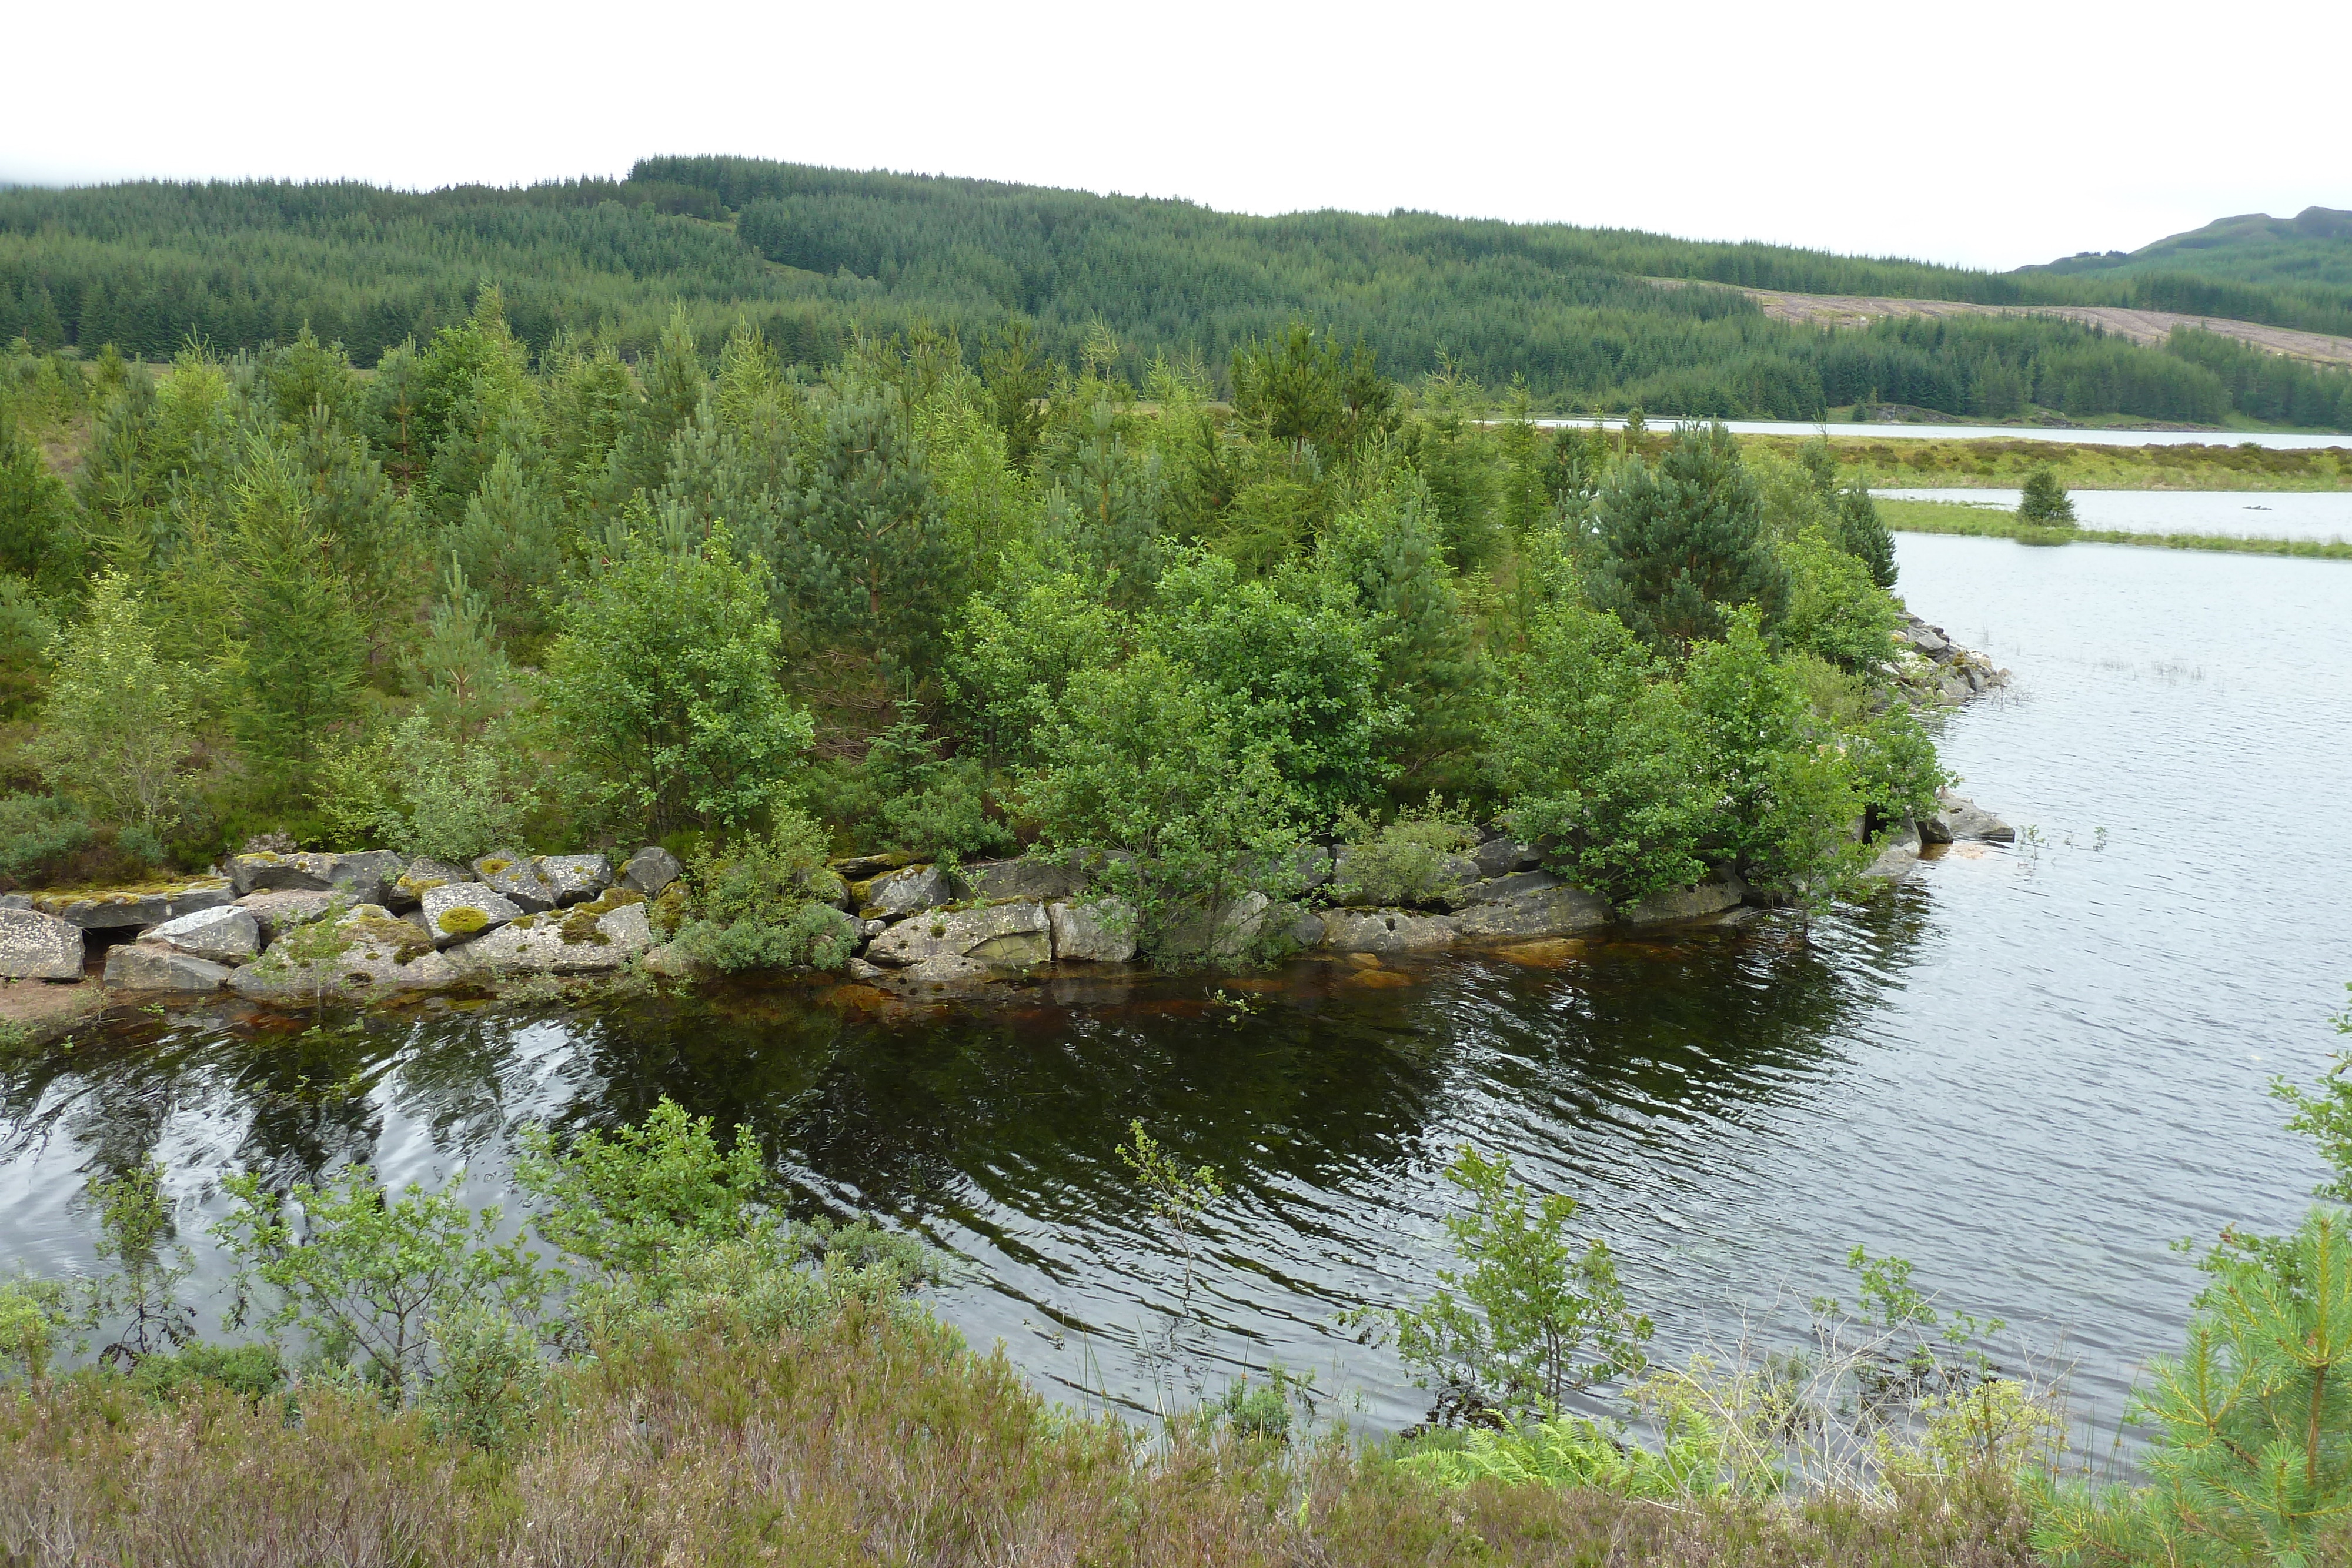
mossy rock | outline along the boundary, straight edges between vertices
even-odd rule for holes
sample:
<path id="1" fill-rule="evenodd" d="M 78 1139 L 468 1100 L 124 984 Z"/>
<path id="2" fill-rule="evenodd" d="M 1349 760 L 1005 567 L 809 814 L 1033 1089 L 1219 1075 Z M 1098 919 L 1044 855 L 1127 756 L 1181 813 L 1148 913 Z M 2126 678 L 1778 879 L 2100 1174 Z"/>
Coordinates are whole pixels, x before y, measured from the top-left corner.
<path id="1" fill-rule="evenodd" d="M 507 871 L 516 863 L 513 860 L 496 858 L 486 858 L 475 862 L 475 868 L 479 874 L 486 878 L 498 875 Z"/>
<path id="2" fill-rule="evenodd" d="M 421 902 L 424 894 L 430 889 L 448 884 L 448 878 L 415 878 L 404 874 L 394 884 L 394 891 L 412 902 Z"/>
<path id="3" fill-rule="evenodd" d="M 431 937 L 414 923 L 386 915 L 362 916 L 343 922 L 339 928 L 356 942 L 364 943 L 373 948 L 392 953 L 395 962 L 406 963 L 435 949 Z"/>
<path id="4" fill-rule="evenodd" d="M 475 935 L 486 929 L 490 924 L 488 916 L 480 909 L 461 905 L 445 911 L 437 924 L 442 933 L 454 936 Z"/>

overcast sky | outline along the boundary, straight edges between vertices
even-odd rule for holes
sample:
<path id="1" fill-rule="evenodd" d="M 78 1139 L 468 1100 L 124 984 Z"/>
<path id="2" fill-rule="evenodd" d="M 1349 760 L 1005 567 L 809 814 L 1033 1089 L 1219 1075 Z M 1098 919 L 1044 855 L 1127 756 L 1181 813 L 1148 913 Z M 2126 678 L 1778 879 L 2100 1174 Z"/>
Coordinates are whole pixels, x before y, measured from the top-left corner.
<path id="1" fill-rule="evenodd" d="M 621 172 L 646 153 L 712 152 L 1187 198 L 1234 210 L 1392 209 L 1625 226 L 2005 267 L 2086 249 L 2128 249 L 2228 214 L 2352 205 L 2352 125 L 2345 118 L 2352 4 L 2242 0 L 2241 4 L 1671 5 L 1197 5 L 586 3 L 342 5 L 130 3 L 16 7 L 7 28 L 11 67 L 0 96 L 0 180 L 76 183 L 131 177 L 352 177 L 411 187 Z"/>

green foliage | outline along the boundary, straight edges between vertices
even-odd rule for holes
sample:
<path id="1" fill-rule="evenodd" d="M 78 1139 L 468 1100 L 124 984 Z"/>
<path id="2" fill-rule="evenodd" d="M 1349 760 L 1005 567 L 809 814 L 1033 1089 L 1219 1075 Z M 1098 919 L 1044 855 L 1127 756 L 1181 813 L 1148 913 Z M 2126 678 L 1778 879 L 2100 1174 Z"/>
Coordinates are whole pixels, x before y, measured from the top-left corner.
<path id="1" fill-rule="evenodd" d="M 845 966 L 856 946 L 856 925 L 831 903 L 842 891 L 841 879 L 824 865 L 824 834 L 814 821 L 790 810 L 779 810 L 768 836 L 743 835 L 719 852 L 700 853 L 694 865 L 695 913 L 675 934 L 679 951 L 698 962 L 727 971 L 803 968 L 838 969 Z"/>
<path id="2" fill-rule="evenodd" d="M 1478 1397 L 1516 1416 L 1557 1418 L 1568 1396 L 1605 1379 L 1638 1375 L 1647 1363 L 1643 1347 L 1654 1330 L 1649 1319 L 1630 1310 L 1617 1280 L 1614 1260 L 1604 1241 L 1593 1238 L 1580 1251 L 1567 1234 L 1579 1205 L 1564 1194 L 1534 1195 L 1512 1179 L 1508 1162 L 1489 1160 L 1465 1144 L 1445 1173 L 1471 1207 L 1446 1218 L 1447 1232 L 1461 1268 L 1439 1270 L 1441 1288 L 1421 1305 L 1384 1313 L 1402 1357 L 1423 1385 Z"/>
<path id="3" fill-rule="evenodd" d="M 1735 439 L 1719 424 L 1681 427 L 1656 465 L 1631 457 L 1615 471 L 1598 499 L 1600 559 L 1591 587 L 1595 606 L 1611 611 L 1659 650 L 1677 653 L 1724 632 L 1726 609 L 1756 604 L 1769 624 L 1779 620 L 1788 596 L 1787 574 L 1763 532 L 1760 493 L 1743 464 Z"/>
<path id="4" fill-rule="evenodd" d="M 2059 1564 L 2259 1562 L 2314 1565 L 2319 1533 L 2352 1514 L 2352 1239 L 2343 1213 L 2322 1208 L 2269 1256 L 2220 1253 L 2207 1264 L 2216 1280 L 2199 1298 L 2183 1354 L 2157 1360 L 2137 1404 L 2160 1435 L 2145 1465 L 2152 1484 L 2141 1491 L 2104 1495 L 2071 1488 L 2048 1490 L 2035 1542 Z"/>
<path id="5" fill-rule="evenodd" d="M 1262 868 L 1283 863 L 1297 844 L 1304 804 L 1276 762 L 1268 740 L 1245 729 L 1211 685 L 1157 650 L 1146 649 L 1113 667 L 1084 669 L 1072 676 L 1037 738 L 1044 762 L 1032 781 L 1029 802 L 1049 846 L 1067 852 L 1108 852 L 1100 880 L 1136 911 L 1145 946 L 1171 959 L 1234 956 L 1227 906 L 1244 889 L 1267 882 Z"/>
<path id="6" fill-rule="evenodd" d="M 1624 908 L 1654 893 L 1688 885 L 1705 873 L 1700 855 L 1712 822 L 1712 806 L 1698 788 L 1699 759 L 1694 728 L 1680 696 L 1632 633 L 1613 616 L 1567 601 L 1538 612 L 1525 653 L 1514 661 L 1492 748 L 1492 765 L 1519 838 L 1546 844 L 1549 867 Z"/>
<path id="7" fill-rule="evenodd" d="M 547 1371 L 533 1333 L 495 1307 L 460 1304 L 431 1324 L 433 1345 L 438 1365 L 422 1397 L 429 1428 L 437 1434 L 493 1453 L 505 1451 L 535 1427 L 547 1385 Z"/>
<path id="8" fill-rule="evenodd" d="M 813 731 L 809 718 L 787 701 L 773 677 L 781 635 L 756 575 L 734 558 L 723 528 L 698 547 L 674 553 L 642 533 L 627 535 L 618 558 L 564 607 L 562 633 L 549 652 L 547 709 L 584 765 L 595 794 L 656 835 L 683 824 L 737 827 L 764 810 Z"/>
<path id="9" fill-rule="evenodd" d="M 68 1354 L 77 1347 L 72 1334 L 84 1320 L 63 1283 L 20 1275 L 0 1280 L 0 1377 L 11 1382 L 19 1377 L 37 1385 L 46 1379 L 52 1363 L 61 1351 Z"/>
<path id="10" fill-rule="evenodd" d="M 764 1204 L 772 1186 L 764 1157 L 748 1125 L 738 1126 L 732 1146 L 721 1148 L 709 1117 L 696 1118 L 665 1097 L 639 1124 L 621 1126 L 609 1135 L 592 1127 L 563 1145 L 545 1126 L 528 1126 L 514 1178 L 541 1207 L 535 1225 L 545 1241 L 593 1267 L 607 1282 L 629 1276 L 643 1281 L 670 1280 L 691 1259 L 714 1245 L 751 1236 L 771 1223 Z"/>
<path id="11" fill-rule="evenodd" d="M 1256 440 L 1283 444 L 1307 442 L 1330 459 L 1345 455 L 1364 440 L 1382 436 L 1395 427 L 1398 416 L 1394 384 L 1376 371 L 1376 357 L 1360 337 L 1345 350 L 1330 334 L 1296 319 L 1267 341 L 1253 338 L 1234 351 L 1231 372 L 1234 415 Z"/>
<path id="12" fill-rule="evenodd" d="M 174 827 L 189 808 L 194 789 L 184 762 L 194 745 L 189 683 L 181 672 L 163 664 L 131 584 L 119 573 L 108 573 L 97 582 L 83 619 L 61 635 L 52 659 L 58 666 L 29 755 L 56 791 L 83 801 L 109 820 L 158 832 Z"/>
<path id="13" fill-rule="evenodd" d="M 1331 890 L 1355 902 L 1381 905 L 1417 904 L 1459 883 L 1458 857 L 1479 842 L 1479 834 L 1450 813 L 1442 799 L 1433 796 L 1423 807 L 1402 809 L 1386 821 L 1377 823 L 1360 817 L 1343 815 L 1339 826 L 1347 843 L 1343 882 Z"/>
<path id="14" fill-rule="evenodd" d="M 1718 1495 L 1729 1489 L 1722 1475 L 1723 1435 L 1696 1412 L 1675 1414 L 1656 1449 L 1631 1444 L 1603 1425 L 1580 1416 L 1532 1420 L 1504 1428 L 1474 1427 L 1460 1435 L 1433 1433 L 1404 1447 L 1398 1462 L 1403 1469 L 1443 1488 L 1462 1489 L 1480 1483 L 1599 1490 L 1623 1496 L 1665 1500 Z"/>
<path id="15" fill-rule="evenodd" d="M 899 721 L 875 737 L 859 768 L 862 782 L 876 802 L 864 841 L 887 851 L 911 853 L 923 862 L 956 862 L 1013 852 L 1018 842 L 1009 826 L 987 811 L 984 777 L 976 758 L 941 758 L 939 742 L 912 714 L 914 705 L 901 703 Z"/>
<path id="16" fill-rule="evenodd" d="M 106 1359 L 134 1367 L 153 1354 L 184 1345 L 195 1333 L 191 1309 L 178 1299 L 178 1289 L 194 1270 L 194 1260 L 185 1248 L 168 1246 L 173 1231 L 173 1206 L 163 1191 L 163 1169 L 152 1157 L 133 1170 L 110 1178 L 92 1177 L 87 1188 L 99 1211 L 100 1228 L 98 1256 L 116 1262 L 116 1273 L 100 1287 L 97 1307 L 102 1314 L 119 1316 L 124 1324 L 117 1337 L 100 1353 Z"/>
<path id="17" fill-rule="evenodd" d="M 1779 630 L 1783 646 L 1810 653 L 1867 677 L 1882 673 L 1893 660 L 1893 634 L 1901 621 L 1893 601 L 1873 580 L 1868 563 L 1821 531 L 1810 529 L 1780 546 L 1790 583 L 1786 612 Z"/>
<path id="18" fill-rule="evenodd" d="M 239 640 L 227 664 L 231 727 L 267 797 L 281 800 L 301 792 L 332 731 L 353 715 L 366 637 L 348 582 L 329 566 L 329 538 L 318 525 L 301 479 L 283 454 L 256 440 L 236 490 L 236 610 Z"/>
<path id="19" fill-rule="evenodd" d="M 288 1374 L 280 1353 L 273 1343 L 252 1343 L 230 1346 L 194 1341 L 173 1352 L 159 1352 L 142 1356 L 130 1373 L 131 1385 L 152 1401 L 174 1405 L 209 1389 L 223 1389 L 257 1403 L 278 1392 Z"/>
<path id="20" fill-rule="evenodd" d="M 1127 620 L 1116 608 L 1103 603 L 1094 586 L 1073 573 L 1053 573 L 968 601 L 951 634 L 942 683 L 950 704 L 990 757 L 1015 765 L 1034 761 L 1034 735 L 1057 706 L 1072 675 L 1082 669 L 1108 666 L 1118 658 L 1129 632 Z"/>
<path id="21" fill-rule="evenodd" d="M 2294 1108 L 2285 1125 L 2314 1139 L 2322 1156 L 2336 1174 L 2315 1190 L 2316 1196 L 2339 1204 L 2352 1205 L 2352 1052 L 2337 1052 L 2315 1091 L 2280 1078 L 2273 1081 L 2271 1095 Z M 2336 1032 L 2352 1037 L 2352 1007 L 2334 1019 Z"/>
<path id="22" fill-rule="evenodd" d="M 268 1329 L 298 1328 L 335 1364 L 359 1355 L 364 1376 L 397 1398 L 412 1394 L 429 1371 L 432 1322 L 467 1305 L 496 1305 L 520 1316 L 536 1312 L 550 1281 L 521 1241 L 495 1242 L 501 1215 L 495 1207 L 470 1211 L 458 1197 L 459 1176 L 436 1191 L 410 1182 L 395 1197 L 379 1186 L 366 1166 L 352 1164 L 323 1187 L 299 1183 L 282 1194 L 267 1188 L 254 1174 L 229 1176 L 222 1184 L 236 1206 L 212 1234 L 237 1264 L 238 1302 L 230 1325 L 238 1327 L 250 1309 L 254 1285 L 269 1286 L 279 1303 L 260 1319 Z"/>
<path id="23" fill-rule="evenodd" d="M 382 787 L 366 800 L 375 808 L 369 825 L 376 837 L 406 853 L 463 864 L 499 845 L 524 841 L 526 826 L 541 800 L 530 782 L 536 771 L 511 729 L 493 723 L 470 738 L 438 727 L 425 712 L 404 720 L 373 758 L 383 770 Z"/>
<path id="24" fill-rule="evenodd" d="M 2054 472 L 2046 466 L 2034 469 L 2025 480 L 2016 515 L 2021 524 L 2047 528 L 2066 528 L 2074 527 L 2076 520 L 2071 499 Z"/>
<path id="25" fill-rule="evenodd" d="M 1194 1236 L 1207 1209 L 1224 1197 L 1224 1189 L 1214 1170 L 1206 1164 L 1188 1170 L 1167 1152 L 1137 1118 L 1129 1123 L 1130 1144 L 1120 1145 L 1117 1153 L 1146 1202 L 1154 1221 L 1174 1239 L 1184 1260 L 1184 1291 L 1188 1299 L 1193 1280 Z"/>

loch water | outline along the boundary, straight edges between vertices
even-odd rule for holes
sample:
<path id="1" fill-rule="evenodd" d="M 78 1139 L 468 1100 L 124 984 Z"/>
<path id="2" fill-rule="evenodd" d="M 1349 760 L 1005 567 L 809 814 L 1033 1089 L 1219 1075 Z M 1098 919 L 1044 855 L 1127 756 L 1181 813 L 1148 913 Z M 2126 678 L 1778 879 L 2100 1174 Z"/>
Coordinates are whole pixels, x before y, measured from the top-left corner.
<path id="1" fill-rule="evenodd" d="M 494 1201 L 520 1124 L 608 1125 L 640 1116 L 662 1094 L 756 1132 L 807 1209 L 870 1212 L 932 1239 L 956 1260 L 938 1310 L 1062 1399 L 1144 1411 L 1183 1405 L 1278 1360 L 1373 1428 L 1412 1422 L 1426 1404 L 1391 1355 L 1336 1325 L 1340 1312 L 1423 1294 L 1444 1262 L 1444 1165 L 1465 1141 L 1508 1157 L 1533 1186 L 1576 1195 L 1672 1357 L 1750 1324 L 1766 1337 L 1801 1329 L 1808 1297 L 1851 1291 L 1849 1249 L 1904 1254 L 1947 1305 L 2007 1320 L 2000 1354 L 2068 1360 L 2077 1411 L 2109 1430 L 2143 1358 L 2176 1344 L 2199 1276 L 2168 1243 L 2235 1223 L 2291 1226 L 2321 1169 L 2264 1093 L 2273 1073 L 2309 1079 L 2324 1065 L 2352 972 L 2352 890 L 2336 843 L 2352 751 L 2352 564 L 1903 535 L 1900 587 L 1913 607 L 2015 673 L 2014 685 L 1951 716 L 1942 744 L 1964 791 L 2029 831 L 2017 846 L 1955 846 L 1905 889 L 1802 932 L 1779 918 L 1583 945 L 1541 967 L 1483 956 L 1378 970 L 1317 961 L 1241 980 L 1048 984 L 985 1006 L 886 1018 L 780 987 L 541 1015 L 447 1005 L 315 1022 L 211 1009 L 119 1013 L 64 1051 L 0 1069 L 0 1263 L 53 1273 L 93 1266 L 85 1176 L 156 1155 L 210 1283 L 223 1270 L 201 1239 L 228 1170 L 304 1176 L 364 1158 L 394 1181 L 464 1176 L 478 1200 Z M 1116 1155 L 1131 1120 L 1224 1179 L 1191 1265 L 1149 1218 Z"/>

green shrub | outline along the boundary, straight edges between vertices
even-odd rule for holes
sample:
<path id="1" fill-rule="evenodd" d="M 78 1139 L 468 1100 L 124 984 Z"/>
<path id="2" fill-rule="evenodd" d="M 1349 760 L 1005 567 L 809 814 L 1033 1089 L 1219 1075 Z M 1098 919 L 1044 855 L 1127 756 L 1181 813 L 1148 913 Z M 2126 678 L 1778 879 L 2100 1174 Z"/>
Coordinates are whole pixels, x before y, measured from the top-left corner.
<path id="1" fill-rule="evenodd" d="M 546 1389 L 547 1368 L 532 1334 L 498 1309 L 470 1303 L 459 1306 L 433 1324 L 432 1334 L 437 1363 L 422 1399 L 430 1430 L 493 1453 L 502 1451 L 535 1427 Z"/>
<path id="2" fill-rule="evenodd" d="M 1878 674 L 1894 657 L 1893 635 L 1900 618 L 1892 599 L 1874 582 L 1865 564 L 1819 530 L 1807 530 L 1779 547 L 1791 582 L 1787 611 L 1779 631 L 1783 647 L 1807 652 L 1865 676 Z"/>
<path id="3" fill-rule="evenodd" d="M 112 826 L 97 824 L 80 804 L 57 795 L 0 796 L 0 890 L 134 883 L 148 879 L 169 863 L 170 854 L 155 834 L 136 825 Z"/>
<path id="4" fill-rule="evenodd" d="M 2046 465 L 2036 467 L 2026 478 L 2015 516 L 2019 523 L 2044 530 L 2073 529 L 2076 525 L 2075 512 L 2063 483 L 2053 469 Z"/>
<path id="5" fill-rule="evenodd" d="M 225 1345 L 199 1342 L 185 1345 L 174 1352 L 142 1355 L 128 1376 L 131 1385 L 149 1398 L 163 1403 L 176 1403 L 205 1388 L 222 1388 L 251 1400 L 261 1400 L 280 1390 L 287 1374 L 279 1349 L 270 1343 Z"/>
<path id="6" fill-rule="evenodd" d="M 1449 862 L 1478 841 L 1476 831 L 1447 815 L 1444 801 L 1433 797 L 1422 809 L 1404 808 L 1388 821 L 1377 825 L 1351 813 L 1342 816 L 1339 831 L 1347 838 L 1346 883 L 1332 890 L 1341 897 L 1381 905 L 1421 903 L 1460 880 L 1448 871 Z"/>
<path id="7" fill-rule="evenodd" d="M 678 949 L 695 961 L 727 971 L 802 968 L 836 969 L 845 965 L 855 949 L 856 925 L 831 904 L 844 891 L 840 877 L 824 865 L 824 833 L 814 821 L 798 812 L 780 809 L 769 835 L 745 835 L 721 852 L 699 852 L 694 858 L 694 914 L 675 931 Z"/>

